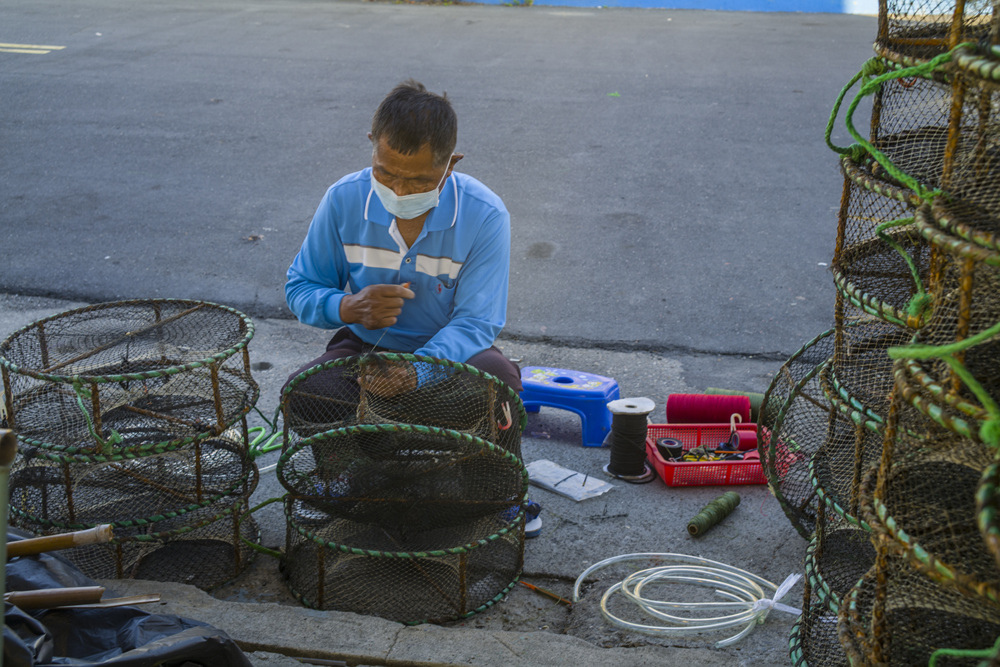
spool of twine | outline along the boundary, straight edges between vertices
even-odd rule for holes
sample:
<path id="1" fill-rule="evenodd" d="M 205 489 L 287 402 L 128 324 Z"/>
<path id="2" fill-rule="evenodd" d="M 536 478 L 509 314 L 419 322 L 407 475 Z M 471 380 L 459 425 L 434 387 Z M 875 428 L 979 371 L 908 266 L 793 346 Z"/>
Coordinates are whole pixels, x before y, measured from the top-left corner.
<path id="1" fill-rule="evenodd" d="M 750 423 L 751 407 L 750 399 L 744 395 L 675 394 L 670 394 L 667 399 L 665 411 L 667 424 L 697 423 L 717 423 L 722 424 L 729 423 L 732 414 L 738 414 L 742 422 Z"/>
<path id="2" fill-rule="evenodd" d="M 689 534 L 696 537 L 702 535 L 729 515 L 740 503 L 741 498 L 736 492 L 728 491 L 711 502 L 699 511 L 689 522 L 687 527 Z"/>
<path id="3" fill-rule="evenodd" d="M 646 455 L 647 417 L 654 407 L 654 403 L 649 398 L 633 398 L 629 399 L 618 399 L 607 404 L 612 414 L 612 425 L 606 442 L 611 448 L 609 465 L 604 469 L 610 475 L 631 482 L 644 482 L 652 480 L 653 472 L 646 464 Z"/>

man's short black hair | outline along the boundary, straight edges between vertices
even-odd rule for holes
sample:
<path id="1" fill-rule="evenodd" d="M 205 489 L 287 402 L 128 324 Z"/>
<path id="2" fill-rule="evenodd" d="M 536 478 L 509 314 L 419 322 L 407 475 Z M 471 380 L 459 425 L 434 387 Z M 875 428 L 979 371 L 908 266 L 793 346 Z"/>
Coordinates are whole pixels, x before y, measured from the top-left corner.
<path id="1" fill-rule="evenodd" d="M 377 143 L 383 137 L 390 148 L 405 155 L 417 153 L 424 144 L 430 144 L 435 166 L 441 165 L 451 157 L 457 142 L 457 117 L 446 94 L 439 95 L 427 91 L 424 85 L 411 78 L 396 86 L 380 104 L 373 117 L 371 131 L 373 142 Z"/>

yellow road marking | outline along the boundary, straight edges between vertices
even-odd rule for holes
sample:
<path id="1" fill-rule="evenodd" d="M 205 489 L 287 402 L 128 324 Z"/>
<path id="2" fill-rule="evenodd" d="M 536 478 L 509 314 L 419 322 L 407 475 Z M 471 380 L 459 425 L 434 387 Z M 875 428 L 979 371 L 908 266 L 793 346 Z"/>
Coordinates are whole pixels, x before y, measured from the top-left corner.
<path id="1" fill-rule="evenodd" d="M 46 54 L 52 51 L 67 48 L 64 46 L 39 45 L 27 44 L 5 43 L 0 42 L 0 52 L 30 54 Z"/>

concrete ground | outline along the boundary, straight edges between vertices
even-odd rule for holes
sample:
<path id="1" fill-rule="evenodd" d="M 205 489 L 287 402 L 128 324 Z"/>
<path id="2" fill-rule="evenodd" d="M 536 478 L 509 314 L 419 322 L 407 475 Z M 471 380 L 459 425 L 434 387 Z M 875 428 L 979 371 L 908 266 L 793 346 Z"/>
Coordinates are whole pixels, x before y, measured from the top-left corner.
<path id="1" fill-rule="evenodd" d="M 788 663 L 787 643 L 794 616 L 775 611 L 745 639 L 726 649 L 712 649 L 712 643 L 729 635 L 716 633 L 691 638 L 651 636 L 617 630 L 601 617 L 597 603 L 604 590 L 628 572 L 618 569 L 596 577 L 571 609 L 518 584 L 498 605 L 470 618 L 446 624 L 409 627 L 377 618 L 339 612 L 309 610 L 296 603 L 285 587 L 276 560 L 261 554 L 242 576 L 210 595 L 187 585 L 137 581 L 104 581 L 105 586 L 123 595 L 160 591 L 164 599 L 158 610 L 205 621 L 229 632 L 253 658 L 256 665 L 295 664 L 280 656 L 344 661 L 348 664 L 485 665 L 604 665 L 608 664 L 771 665 Z M 646 484 L 627 484 L 604 474 L 610 450 L 582 447 L 580 420 L 568 412 L 545 408 L 529 417 L 522 448 L 526 463 L 543 458 L 613 484 L 613 491 L 580 503 L 533 486 L 530 496 L 542 505 L 543 533 L 526 543 L 523 579 L 570 599 L 574 580 L 589 566 L 611 556 L 633 553 L 674 553 L 703 557 L 736 566 L 778 584 L 801 569 L 806 544 L 796 533 L 765 486 L 713 487 L 668 487 L 658 479 Z M 779 364 L 731 357 L 708 360 L 635 352 L 614 352 L 554 346 L 503 339 L 504 352 L 528 365 L 556 366 L 615 377 L 625 397 L 648 397 L 656 403 L 651 418 L 662 423 L 665 398 L 671 393 L 699 392 L 709 385 L 762 392 Z M 287 320 L 255 319 L 256 334 L 249 347 L 254 375 L 261 387 L 260 412 L 272 416 L 286 375 L 325 342 L 325 333 Z M 0 294 L 0 335 L 5 337 L 26 323 L 85 304 Z M 687 520 L 727 488 L 739 492 L 742 503 L 728 518 L 699 539 L 686 532 Z M 265 547 L 284 547 L 284 519 L 276 503 L 256 513 Z M 265 472 L 253 500 L 259 502 L 284 493 L 273 472 Z M 783 601 L 797 607 L 801 597 L 801 583 Z M 278 458 L 276 451 L 257 460 L 264 470 Z"/>

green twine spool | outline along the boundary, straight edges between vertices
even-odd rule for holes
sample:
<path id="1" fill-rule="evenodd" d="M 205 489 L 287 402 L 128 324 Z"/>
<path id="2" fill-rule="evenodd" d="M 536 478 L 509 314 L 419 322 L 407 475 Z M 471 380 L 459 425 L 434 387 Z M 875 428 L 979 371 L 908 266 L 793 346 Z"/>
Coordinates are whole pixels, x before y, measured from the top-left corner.
<path id="1" fill-rule="evenodd" d="M 728 491 L 711 502 L 703 508 L 689 521 L 687 529 L 691 536 L 700 536 L 727 517 L 740 503 L 741 498 L 736 492 Z"/>

